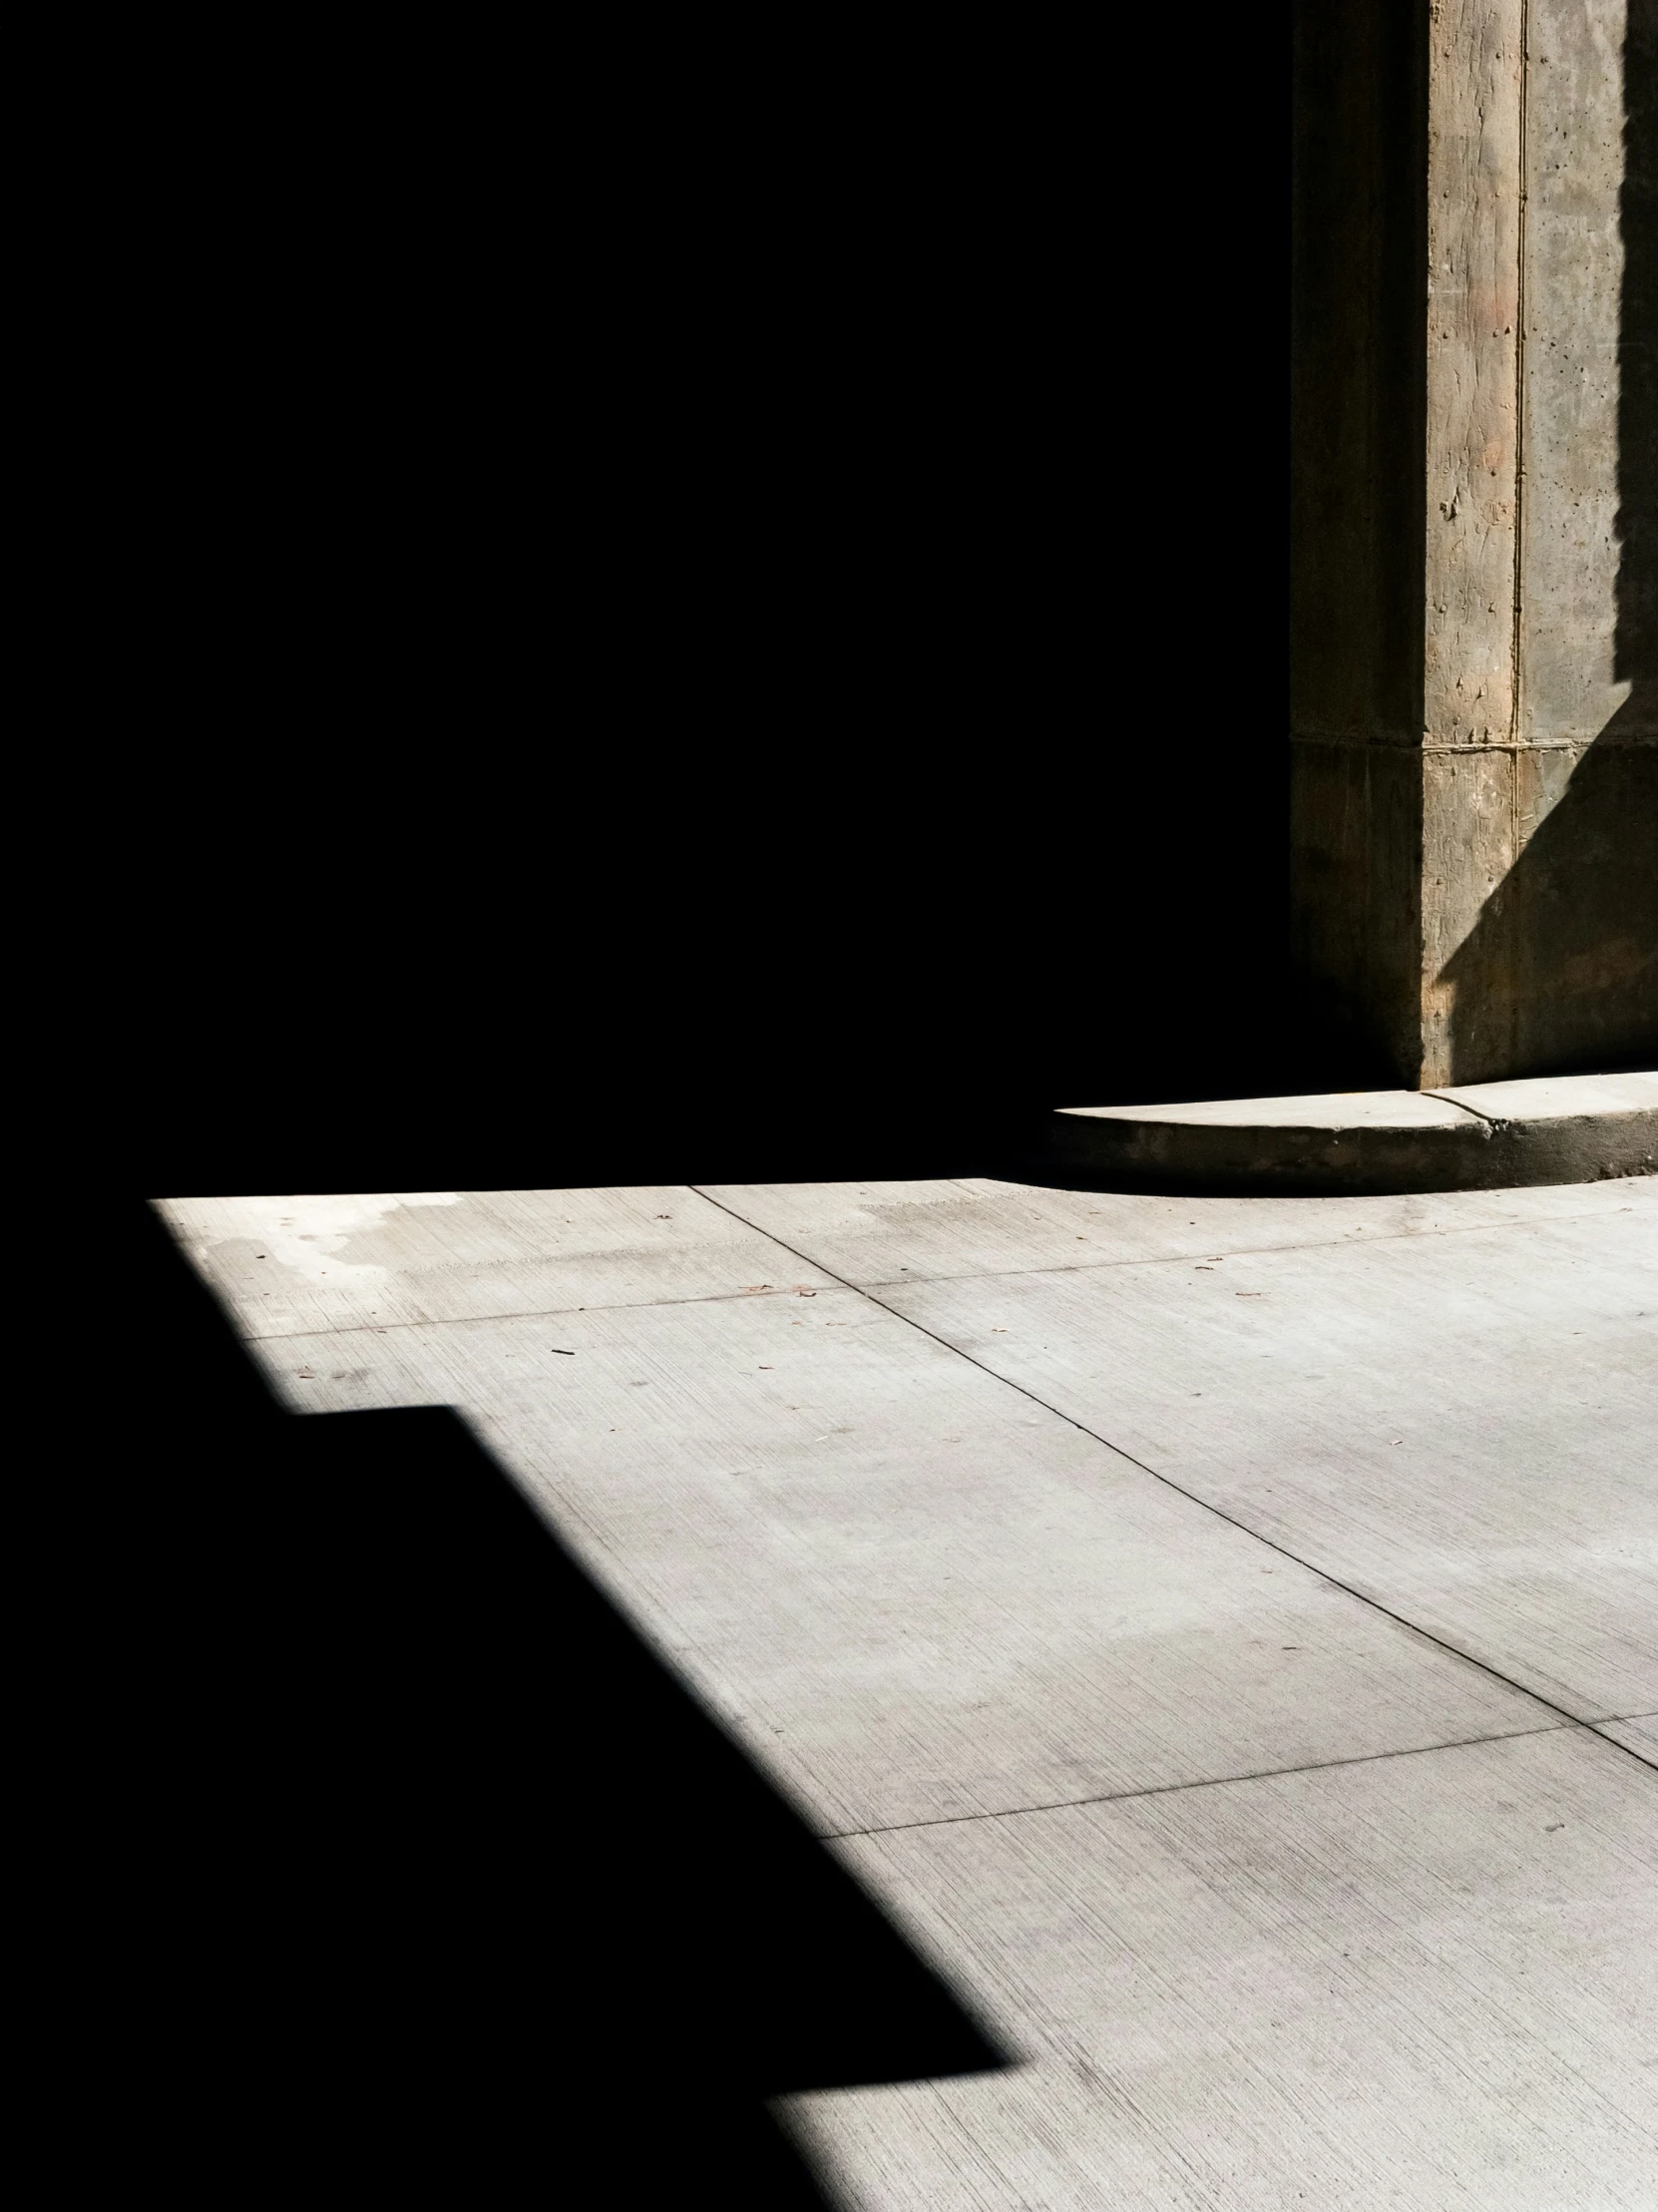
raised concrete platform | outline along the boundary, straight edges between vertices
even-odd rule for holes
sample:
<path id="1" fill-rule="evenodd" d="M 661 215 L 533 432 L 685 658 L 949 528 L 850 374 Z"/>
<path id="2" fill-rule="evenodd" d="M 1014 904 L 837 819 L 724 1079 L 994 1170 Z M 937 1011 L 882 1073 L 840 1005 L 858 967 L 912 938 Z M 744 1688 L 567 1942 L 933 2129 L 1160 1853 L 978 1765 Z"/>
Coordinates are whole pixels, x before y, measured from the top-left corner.
<path id="1" fill-rule="evenodd" d="M 1128 1106 L 1062 1108 L 1051 1117 L 1051 1155 L 1055 1166 L 1107 1184 L 1257 1191 L 1396 1193 L 1578 1182 L 1653 1173 L 1658 1167 L 1658 1072 L 1501 1082 L 1419 1093 L 1402 1091 Z"/>

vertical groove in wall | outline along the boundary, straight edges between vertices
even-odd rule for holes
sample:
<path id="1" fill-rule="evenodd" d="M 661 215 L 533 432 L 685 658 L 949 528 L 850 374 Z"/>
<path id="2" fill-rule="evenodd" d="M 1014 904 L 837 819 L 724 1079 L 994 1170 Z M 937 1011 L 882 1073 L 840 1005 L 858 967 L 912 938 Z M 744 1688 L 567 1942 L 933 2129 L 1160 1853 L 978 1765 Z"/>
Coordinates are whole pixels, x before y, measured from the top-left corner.
<path id="1" fill-rule="evenodd" d="M 1510 740 L 1516 744 L 1523 741 L 1524 653 L 1523 648 L 1523 592 L 1525 569 L 1526 486 L 1526 411 L 1527 227 L 1529 165 L 1528 115 L 1531 56 L 1529 32 L 1529 0 L 1521 0 L 1516 290 L 1514 528 Z M 1517 755 L 1509 754 L 1510 866 L 1517 862 L 1520 849 L 1520 787 L 1522 779 Z"/>

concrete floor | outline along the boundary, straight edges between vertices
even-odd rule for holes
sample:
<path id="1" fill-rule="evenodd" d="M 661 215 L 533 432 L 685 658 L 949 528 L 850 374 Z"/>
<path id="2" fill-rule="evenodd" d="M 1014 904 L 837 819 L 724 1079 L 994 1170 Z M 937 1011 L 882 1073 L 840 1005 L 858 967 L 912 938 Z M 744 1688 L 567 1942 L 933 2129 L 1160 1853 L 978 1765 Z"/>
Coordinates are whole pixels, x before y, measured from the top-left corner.
<path id="1" fill-rule="evenodd" d="M 1489 2207 L 1521 2212 L 1658 2205 L 1658 1183 L 1646 1181 L 1419 1197 L 1188 1200 L 943 1182 L 174 1201 L 163 1209 L 297 1410 L 444 1402 L 466 1410 L 596 1572 L 1027 2062 L 1008 2074 L 793 2099 L 791 2117 L 861 2212 L 1099 2208 Z"/>

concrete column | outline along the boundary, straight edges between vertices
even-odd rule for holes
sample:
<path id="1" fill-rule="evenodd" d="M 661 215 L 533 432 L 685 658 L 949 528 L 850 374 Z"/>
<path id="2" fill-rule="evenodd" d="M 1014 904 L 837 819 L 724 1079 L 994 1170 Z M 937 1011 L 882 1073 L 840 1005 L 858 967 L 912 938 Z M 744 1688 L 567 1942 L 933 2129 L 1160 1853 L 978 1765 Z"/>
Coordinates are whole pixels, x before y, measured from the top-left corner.
<path id="1" fill-rule="evenodd" d="M 1658 301 L 1658 0 L 1299 0 L 1296 42 L 1293 468 L 1293 891 L 1297 960 L 1325 1014 L 1379 1074 L 1414 1087 L 1649 1062 L 1658 1050 L 1658 416 L 1653 390 Z"/>

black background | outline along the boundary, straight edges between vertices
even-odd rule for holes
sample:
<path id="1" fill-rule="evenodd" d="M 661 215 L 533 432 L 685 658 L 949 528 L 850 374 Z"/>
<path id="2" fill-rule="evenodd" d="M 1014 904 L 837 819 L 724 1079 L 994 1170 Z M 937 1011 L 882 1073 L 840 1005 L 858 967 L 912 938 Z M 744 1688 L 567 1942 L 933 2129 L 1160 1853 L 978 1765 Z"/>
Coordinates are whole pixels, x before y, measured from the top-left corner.
<path id="1" fill-rule="evenodd" d="M 90 870 L 72 829 L 60 925 L 95 916 L 72 995 L 77 1137 L 130 1190 L 380 1188 L 963 1170 L 1004 1161 L 1047 1106 L 1295 1090 L 1308 1077 L 1285 977 L 1286 85 L 1278 27 L 1140 29 L 1131 51 L 1053 42 L 805 39 L 794 57 L 714 44 L 469 66 L 436 98 L 431 56 L 340 59 L 279 116 L 251 96 L 155 135 L 139 192 L 107 197 L 88 275 L 107 322 L 83 423 L 90 496 L 65 508 L 69 596 L 86 610 L 60 678 L 66 717 L 103 735 L 80 800 L 107 820 L 109 856 Z"/>

